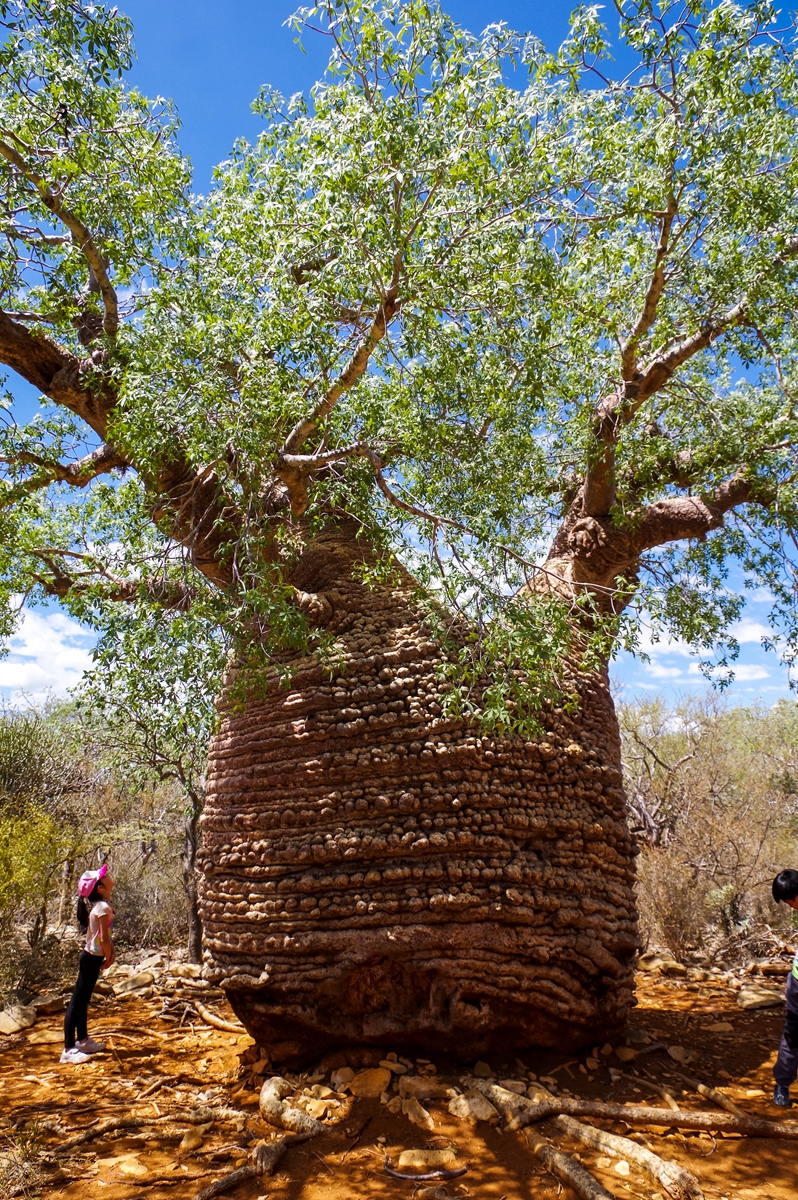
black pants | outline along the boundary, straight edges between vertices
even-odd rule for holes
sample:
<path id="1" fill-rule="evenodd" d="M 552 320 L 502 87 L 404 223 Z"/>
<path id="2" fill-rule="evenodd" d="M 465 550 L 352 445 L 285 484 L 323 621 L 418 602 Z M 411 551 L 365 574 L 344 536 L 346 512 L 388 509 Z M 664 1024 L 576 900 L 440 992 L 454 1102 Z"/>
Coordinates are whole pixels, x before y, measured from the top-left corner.
<path id="1" fill-rule="evenodd" d="M 87 1037 L 87 1015 L 90 999 L 104 960 L 104 955 L 95 955 L 83 950 L 80 955 L 78 979 L 64 1019 L 64 1041 L 66 1050 L 74 1047 L 76 1040 L 82 1040 Z"/>
<path id="2" fill-rule="evenodd" d="M 787 1009 L 785 1025 L 779 1048 L 778 1056 L 773 1069 L 774 1078 L 778 1084 L 788 1087 L 794 1082 L 798 1073 L 798 1012 Z"/>

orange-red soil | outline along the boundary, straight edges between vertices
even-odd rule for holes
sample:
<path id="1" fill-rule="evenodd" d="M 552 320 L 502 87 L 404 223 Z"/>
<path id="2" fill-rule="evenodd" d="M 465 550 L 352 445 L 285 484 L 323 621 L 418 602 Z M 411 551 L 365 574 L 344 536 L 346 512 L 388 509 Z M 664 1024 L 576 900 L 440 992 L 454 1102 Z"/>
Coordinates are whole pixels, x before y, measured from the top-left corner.
<path id="1" fill-rule="evenodd" d="M 41 1017 L 32 1030 L 0 1038 L 0 1152 L 15 1144 L 19 1129 L 37 1124 L 40 1155 L 27 1170 L 28 1195 L 84 1200 L 88 1192 L 105 1200 L 191 1200 L 199 1190 L 240 1163 L 255 1140 L 275 1136 L 257 1113 L 258 1082 L 247 1059 L 252 1040 L 198 1023 L 181 1030 L 158 1021 L 159 1000 L 154 998 L 98 1001 L 90 1012 L 90 1033 L 108 1041 L 109 1052 L 79 1067 L 58 1064 L 60 1016 Z M 375 1100 L 348 1100 L 326 1134 L 287 1152 L 273 1177 L 247 1181 L 230 1194 L 237 1200 L 342 1200 L 353 1197 L 411 1198 L 414 1185 L 389 1178 L 382 1169 L 386 1153 L 395 1161 L 403 1149 L 453 1145 L 468 1174 L 446 1185 L 450 1196 L 498 1200 L 526 1200 L 531 1196 L 575 1200 L 574 1194 L 545 1172 L 530 1153 L 522 1134 L 504 1133 L 484 1123 L 471 1128 L 448 1114 L 446 1100 L 430 1102 L 435 1132 L 422 1131 Z M 641 1030 L 653 1042 L 682 1046 L 695 1054 L 687 1072 L 722 1089 L 752 1115 L 789 1120 L 791 1114 L 772 1107 L 772 1066 L 783 1020 L 780 1010 L 741 1011 L 725 986 L 638 975 L 638 1003 L 630 1029 L 632 1045 L 641 1045 Z M 650 1149 L 689 1168 L 698 1178 L 708 1200 L 794 1200 L 798 1192 L 798 1142 L 673 1132 L 644 1134 Z M 609 1069 L 640 1073 L 672 1086 L 681 1107 L 709 1110 L 712 1103 L 681 1091 L 674 1073 L 681 1068 L 662 1050 L 623 1064 L 607 1047 L 593 1059 L 540 1051 L 522 1052 L 519 1061 L 538 1076 L 549 1076 L 577 1096 L 660 1105 L 664 1103 L 625 1077 L 613 1081 Z M 247 1114 L 243 1128 L 217 1123 L 205 1132 L 202 1146 L 181 1154 L 178 1137 L 112 1135 L 58 1156 L 59 1142 L 98 1119 L 136 1113 L 143 1121 L 201 1105 L 229 1105 Z M 562 1149 L 580 1152 L 583 1162 L 614 1196 L 652 1199 L 659 1189 L 633 1165 L 627 1175 L 616 1172 L 617 1161 L 548 1133 Z M 436 1064 L 440 1079 L 456 1084 L 473 1063 L 440 1059 Z M 518 1078 L 520 1067 L 515 1059 L 490 1061 L 498 1078 Z M 164 1075 L 170 1079 L 147 1098 L 140 1094 Z M 58 1134 L 45 1126 L 56 1120 L 71 1132 Z M 711 1031 L 708 1026 L 728 1021 L 732 1031 Z M 40 1044 L 44 1030 L 51 1032 L 53 1043 Z"/>

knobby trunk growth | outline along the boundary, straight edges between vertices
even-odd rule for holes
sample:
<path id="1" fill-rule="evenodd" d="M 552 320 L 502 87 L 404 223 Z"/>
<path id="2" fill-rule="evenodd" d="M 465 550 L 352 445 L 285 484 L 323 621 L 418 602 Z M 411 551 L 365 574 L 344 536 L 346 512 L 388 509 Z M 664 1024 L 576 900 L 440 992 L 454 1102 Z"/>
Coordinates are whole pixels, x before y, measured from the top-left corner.
<path id="1" fill-rule="evenodd" d="M 593 9 L 579 12 L 559 53 L 495 26 L 476 39 L 416 0 L 330 0 L 296 18 L 331 39 L 330 73 L 308 98 L 258 97 L 265 130 L 254 147 L 239 143 L 206 198 L 190 198 L 172 118 L 123 86 L 131 31 L 117 13 L 71 1 L 46 12 L 30 0 L 0 0 L 8 35 L 0 51 L 5 234 L 0 360 L 46 397 L 41 415 L 3 430 L 3 576 L 8 595 L 53 596 L 102 632 L 93 687 L 145 701 L 176 746 L 187 736 L 174 714 L 206 713 L 196 680 L 220 687 L 220 724 L 211 746 L 201 863 L 208 974 L 224 981 L 248 1026 L 289 1060 L 339 1038 L 472 1047 L 587 1040 L 625 1019 L 635 944 L 632 862 L 606 663 L 616 645 L 637 645 L 640 618 L 730 665 L 737 650 L 729 629 L 743 602 L 726 584 L 726 562 L 736 557 L 747 580 L 767 584 L 788 660 L 796 642 L 788 549 L 794 526 L 795 344 L 792 322 L 798 254 L 795 48 L 767 4 L 621 5 L 620 38 L 628 72 L 620 82 L 603 74 L 609 43 Z M 522 91 L 508 86 L 503 71 L 511 62 L 529 73 Z"/>

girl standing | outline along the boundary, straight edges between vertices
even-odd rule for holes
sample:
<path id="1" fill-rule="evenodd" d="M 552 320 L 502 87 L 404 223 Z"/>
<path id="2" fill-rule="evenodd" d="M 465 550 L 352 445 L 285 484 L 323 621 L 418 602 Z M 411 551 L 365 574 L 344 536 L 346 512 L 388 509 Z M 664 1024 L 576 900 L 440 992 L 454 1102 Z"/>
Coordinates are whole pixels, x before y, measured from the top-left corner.
<path id="1" fill-rule="evenodd" d="M 77 919 L 79 926 L 86 934 L 85 947 L 80 956 L 78 977 L 70 1003 L 66 1011 L 64 1025 L 64 1049 L 60 1059 L 61 1063 L 77 1064 L 87 1061 L 91 1055 L 105 1051 L 105 1045 L 90 1038 L 87 1032 L 87 1016 L 90 999 L 101 969 L 111 966 L 115 959 L 115 953 L 111 939 L 110 930 L 114 914 L 109 901 L 114 882 L 105 864 L 98 870 L 84 872 L 78 883 Z"/>

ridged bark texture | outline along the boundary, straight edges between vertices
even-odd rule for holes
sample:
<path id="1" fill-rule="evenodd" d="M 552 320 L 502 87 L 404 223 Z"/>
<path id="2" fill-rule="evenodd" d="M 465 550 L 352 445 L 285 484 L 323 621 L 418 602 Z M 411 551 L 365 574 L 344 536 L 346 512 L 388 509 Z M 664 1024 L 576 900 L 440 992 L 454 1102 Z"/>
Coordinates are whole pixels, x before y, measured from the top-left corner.
<path id="1" fill-rule="evenodd" d="M 303 557 L 293 582 L 315 595 L 342 647 L 346 663 L 331 680 L 312 658 L 296 659 L 294 680 L 240 711 L 227 711 L 211 748 L 200 867 L 207 978 L 222 983 L 239 1018 L 276 1061 L 297 1065 L 336 1045 L 365 1044 L 422 1048 L 466 1057 L 529 1046 L 579 1047 L 622 1026 L 632 999 L 632 973 L 637 941 L 634 899 L 634 852 L 625 819 L 617 724 L 606 677 L 581 681 L 581 712 L 545 714 L 546 734 L 537 739 L 486 736 L 478 727 L 442 717 L 435 671 L 440 655 L 412 601 L 410 577 L 393 589 L 367 590 L 353 578 L 352 565 L 361 553 L 350 536 L 328 533 Z"/>

